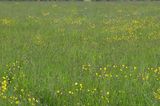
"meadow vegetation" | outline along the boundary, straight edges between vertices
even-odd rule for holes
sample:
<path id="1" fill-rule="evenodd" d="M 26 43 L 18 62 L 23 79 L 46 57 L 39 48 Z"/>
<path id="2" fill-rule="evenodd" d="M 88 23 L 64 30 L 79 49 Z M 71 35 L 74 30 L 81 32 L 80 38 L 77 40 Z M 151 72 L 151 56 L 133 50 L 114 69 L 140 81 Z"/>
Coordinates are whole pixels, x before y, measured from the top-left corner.
<path id="1" fill-rule="evenodd" d="M 23 106 L 101 106 L 160 106 L 160 2 L 86 2 L 60 2 L 62 3 L 54 2 L 0 2 L 0 105 L 5 106 L 12 106 L 16 105 Z"/>

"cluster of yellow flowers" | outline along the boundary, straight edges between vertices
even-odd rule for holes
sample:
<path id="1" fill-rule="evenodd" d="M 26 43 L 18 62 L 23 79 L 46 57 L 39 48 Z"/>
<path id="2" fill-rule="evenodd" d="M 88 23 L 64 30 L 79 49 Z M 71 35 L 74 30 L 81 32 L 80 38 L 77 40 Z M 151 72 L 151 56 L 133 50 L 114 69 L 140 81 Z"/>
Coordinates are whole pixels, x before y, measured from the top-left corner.
<path id="1" fill-rule="evenodd" d="M 4 74 L 8 74 L 5 76 L 3 76 L 0 82 L 0 98 L 7 100 L 8 102 L 9 103 L 17 105 L 21 104 L 25 101 L 29 101 L 27 102 L 32 105 L 33 106 L 34 106 L 39 103 L 38 99 L 34 98 L 36 97 L 31 96 L 31 94 L 30 93 L 26 93 L 24 89 L 21 89 L 16 86 L 18 85 L 15 85 L 11 82 L 15 82 L 13 81 L 16 80 L 17 76 L 16 78 L 17 73 L 20 73 L 18 72 L 22 69 L 21 62 L 17 61 L 11 64 L 8 64 L 6 65 L 8 69 L 8 72 Z M 13 88 L 12 93 L 14 94 L 7 93 Z M 24 73 L 22 75 L 23 77 L 25 76 Z M 21 75 L 21 74 L 17 74 L 20 75 Z"/>
<path id="2" fill-rule="evenodd" d="M 88 64 L 86 65 L 82 65 L 82 71 L 89 71 L 91 66 L 92 65 Z"/>
<path id="3" fill-rule="evenodd" d="M 14 22 L 14 20 L 9 18 L 3 18 L 5 19 L 0 19 L 0 25 L 3 24 L 1 25 L 9 26 L 13 24 Z"/>
<path id="4" fill-rule="evenodd" d="M 79 82 L 80 83 L 77 82 L 73 83 L 71 89 L 69 90 L 64 91 L 66 90 L 57 90 L 56 93 L 57 97 L 67 96 L 65 95 L 74 97 L 75 95 L 79 95 L 80 94 L 85 95 L 96 96 L 97 94 L 100 95 L 99 98 L 101 101 L 105 101 L 108 105 L 109 101 L 110 92 L 105 90 L 102 90 L 98 91 L 100 90 L 96 87 L 92 88 L 87 88 L 87 86 L 84 87 L 84 84 L 83 84 Z"/>
<path id="5" fill-rule="evenodd" d="M 159 100 L 160 100 L 160 88 L 158 89 L 157 90 L 157 91 L 153 93 L 155 98 Z"/>
<path id="6" fill-rule="evenodd" d="M 4 94 L 7 89 L 8 81 L 9 80 L 7 75 L 6 77 L 5 77 L 1 77 L 3 78 L 3 81 L 1 83 L 1 88 L 2 94 L 0 95 L 3 95 L 3 92 Z"/>
<path id="7" fill-rule="evenodd" d="M 92 75 L 96 77 L 101 80 L 110 80 L 115 79 L 119 80 L 126 79 L 131 79 L 137 81 L 144 82 L 148 82 L 151 78 L 151 80 L 153 79 L 159 81 L 160 79 L 160 67 L 155 67 L 143 68 L 145 69 L 140 71 L 140 68 L 136 66 L 129 66 L 122 64 L 124 65 L 107 65 L 103 67 L 95 68 L 91 68 L 96 70 L 91 72 L 90 71 L 89 75 Z M 154 97 L 159 100 L 160 100 L 160 89 L 159 89 L 155 92 L 154 93 Z M 87 65 L 82 65 L 82 71 L 84 72 L 89 72 L 84 70 L 89 70 L 91 67 Z M 89 89 L 88 91 L 90 91 Z"/>

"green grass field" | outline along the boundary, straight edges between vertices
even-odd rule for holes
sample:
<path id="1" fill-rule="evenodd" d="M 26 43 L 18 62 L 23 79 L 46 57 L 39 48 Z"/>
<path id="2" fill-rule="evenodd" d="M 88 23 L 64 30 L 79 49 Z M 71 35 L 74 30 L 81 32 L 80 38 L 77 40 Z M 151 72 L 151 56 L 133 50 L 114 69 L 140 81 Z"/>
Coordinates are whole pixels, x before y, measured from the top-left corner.
<path id="1" fill-rule="evenodd" d="M 160 106 L 160 2 L 76 2 L 0 2 L 0 106 L 31 106 L 29 105 L 36 106 Z"/>

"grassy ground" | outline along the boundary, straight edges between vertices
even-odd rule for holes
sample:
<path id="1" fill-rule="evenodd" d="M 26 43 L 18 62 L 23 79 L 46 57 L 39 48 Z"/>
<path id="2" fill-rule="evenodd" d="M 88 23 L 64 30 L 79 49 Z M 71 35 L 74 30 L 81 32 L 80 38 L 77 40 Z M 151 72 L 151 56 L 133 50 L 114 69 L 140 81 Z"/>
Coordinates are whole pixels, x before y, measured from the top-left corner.
<path id="1" fill-rule="evenodd" d="M 112 2 L 86 3 L 80 2 L 76 3 L 66 2 L 57 3 L 43 2 L 0 2 L 0 105 L 5 106 L 15 105 L 26 106 L 30 105 L 47 106 L 128 106 L 160 106 L 160 22 L 160 2 Z"/>

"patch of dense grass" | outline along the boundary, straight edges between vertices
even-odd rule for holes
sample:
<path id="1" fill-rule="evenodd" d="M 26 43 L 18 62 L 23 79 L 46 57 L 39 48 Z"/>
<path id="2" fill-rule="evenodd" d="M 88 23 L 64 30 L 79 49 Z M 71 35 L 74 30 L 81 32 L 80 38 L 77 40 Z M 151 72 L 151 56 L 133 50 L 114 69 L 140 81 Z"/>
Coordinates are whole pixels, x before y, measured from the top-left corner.
<path id="1" fill-rule="evenodd" d="M 65 105 L 70 106 L 81 106 L 85 105 L 94 106 L 113 106 L 117 105 L 126 106 L 143 106 L 160 105 L 160 39 L 160 11 L 159 2 L 116 2 L 84 3 L 80 2 L 76 3 L 66 2 L 61 3 L 55 2 L 0 2 L 0 83 L 0 105 L 28 105 L 61 106 Z"/>

